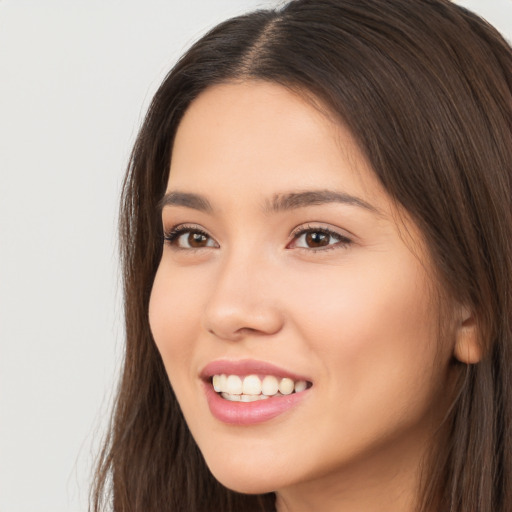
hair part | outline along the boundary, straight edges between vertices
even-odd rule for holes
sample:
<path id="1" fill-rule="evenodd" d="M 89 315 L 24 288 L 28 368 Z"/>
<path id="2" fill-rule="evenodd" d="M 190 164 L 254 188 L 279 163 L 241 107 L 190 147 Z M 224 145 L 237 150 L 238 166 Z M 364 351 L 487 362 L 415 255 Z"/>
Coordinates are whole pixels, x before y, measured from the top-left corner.
<path id="1" fill-rule="evenodd" d="M 99 462 L 91 507 L 96 512 L 109 503 L 116 512 L 215 511 L 273 511 L 274 495 L 244 496 L 225 489 L 212 477 L 185 423 L 151 334 L 147 314 L 151 288 L 162 252 L 162 229 L 157 206 L 166 189 L 174 137 L 181 119 L 191 102 L 209 86 L 235 80 L 266 80 L 300 91 L 319 101 L 350 130 L 387 193 L 409 214 L 421 231 L 435 267 L 436 278 L 448 298 L 470 307 L 475 316 L 485 357 L 477 365 L 458 364 L 460 380 L 455 398 L 424 471 L 424 484 L 418 509 L 457 512 L 505 512 L 512 509 L 512 297 L 512 50 L 495 29 L 474 14 L 445 0 L 295 0 L 278 10 L 259 11 L 223 22 L 203 37 L 180 59 L 156 93 L 134 146 L 123 187 L 120 230 L 125 301 L 126 347 L 123 371 L 111 425 Z"/>

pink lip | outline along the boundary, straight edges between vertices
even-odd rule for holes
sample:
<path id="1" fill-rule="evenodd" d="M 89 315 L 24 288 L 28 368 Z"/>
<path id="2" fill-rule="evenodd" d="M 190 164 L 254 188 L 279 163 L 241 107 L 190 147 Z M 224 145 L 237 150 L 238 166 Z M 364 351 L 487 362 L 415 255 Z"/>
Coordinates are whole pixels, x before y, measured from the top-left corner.
<path id="1" fill-rule="evenodd" d="M 284 396 L 279 396 L 252 402 L 234 402 L 224 399 L 214 390 L 210 380 L 213 375 L 222 374 L 245 376 L 253 374 L 260 375 L 273 375 L 277 377 L 286 377 L 296 380 L 304 380 L 311 382 L 308 378 L 288 371 L 268 363 L 250 360 L 231 361 L 225 360 L 219 360 L 208 364 L 202 371 L 200 375 L 203 381 L 203 386 L 210 411 L 215 418 L 225 423 L 239 425 L 250 425 L 268 421 L 282 414 L 298 405 L 308 395 L 309 388 L 304 391 Z"/>

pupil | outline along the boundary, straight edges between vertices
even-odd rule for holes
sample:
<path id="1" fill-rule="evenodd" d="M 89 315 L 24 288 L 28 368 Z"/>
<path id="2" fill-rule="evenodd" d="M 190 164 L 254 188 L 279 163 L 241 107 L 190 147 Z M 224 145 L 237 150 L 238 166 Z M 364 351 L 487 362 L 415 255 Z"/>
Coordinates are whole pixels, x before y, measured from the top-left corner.
<path id="1" fill-rule="evenodd" d="M 206 241 L 206 236 L 200 233 L 190 233 L 188 237 L 188 242 L 191 247 L 199 247 L 203 246 Z"/>
<path id="2" fill-rule="evenodd" d="M 328 245 L 329 239 L 329 235 L 319 232 L 315 232 L 311 233 L 306 234 L 306 241 L 309 246 L 324 246 Z"/>

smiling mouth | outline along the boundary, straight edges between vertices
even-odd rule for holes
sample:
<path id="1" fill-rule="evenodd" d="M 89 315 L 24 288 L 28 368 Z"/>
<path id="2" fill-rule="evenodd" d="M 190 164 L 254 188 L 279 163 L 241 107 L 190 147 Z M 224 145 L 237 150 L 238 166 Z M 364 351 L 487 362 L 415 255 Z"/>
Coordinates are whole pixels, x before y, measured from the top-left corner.
<path id="1" fill-rule="evenodd" d="M 286 396 L 302 392 L 311 387 L 312 383 L 305 380 L 294 380 L 288 377 L 280 378 L 270 375 L 257 375 L 253 374 L 244 376 L 221 374 L 212 375 L 211 383 L 216 393 L 224 399 L 233 402 L 251 402 L 269 399 L 269 398 Z"/>

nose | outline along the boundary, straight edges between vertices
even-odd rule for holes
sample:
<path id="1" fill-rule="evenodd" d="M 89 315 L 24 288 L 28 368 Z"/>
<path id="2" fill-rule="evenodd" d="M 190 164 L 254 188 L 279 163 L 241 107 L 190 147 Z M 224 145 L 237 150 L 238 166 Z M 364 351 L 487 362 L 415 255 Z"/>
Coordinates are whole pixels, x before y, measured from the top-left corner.
<path id="1" fill-rule="evenodd" d="M 284 316 L 278 300 L 278 278 L 275 268 L 261 257 L 249 257 L 236 258 L 232 257 L 225 261 L 217 270 L 213 287 L 213 291 L 208 300 L 204 309 L 202 322 L 203 326 L 208 332 L 221 339 L 229 341 L 238 341 L 247 336 L 259 336 L 276 334 L 282 329 L 284 322 Z"/>

